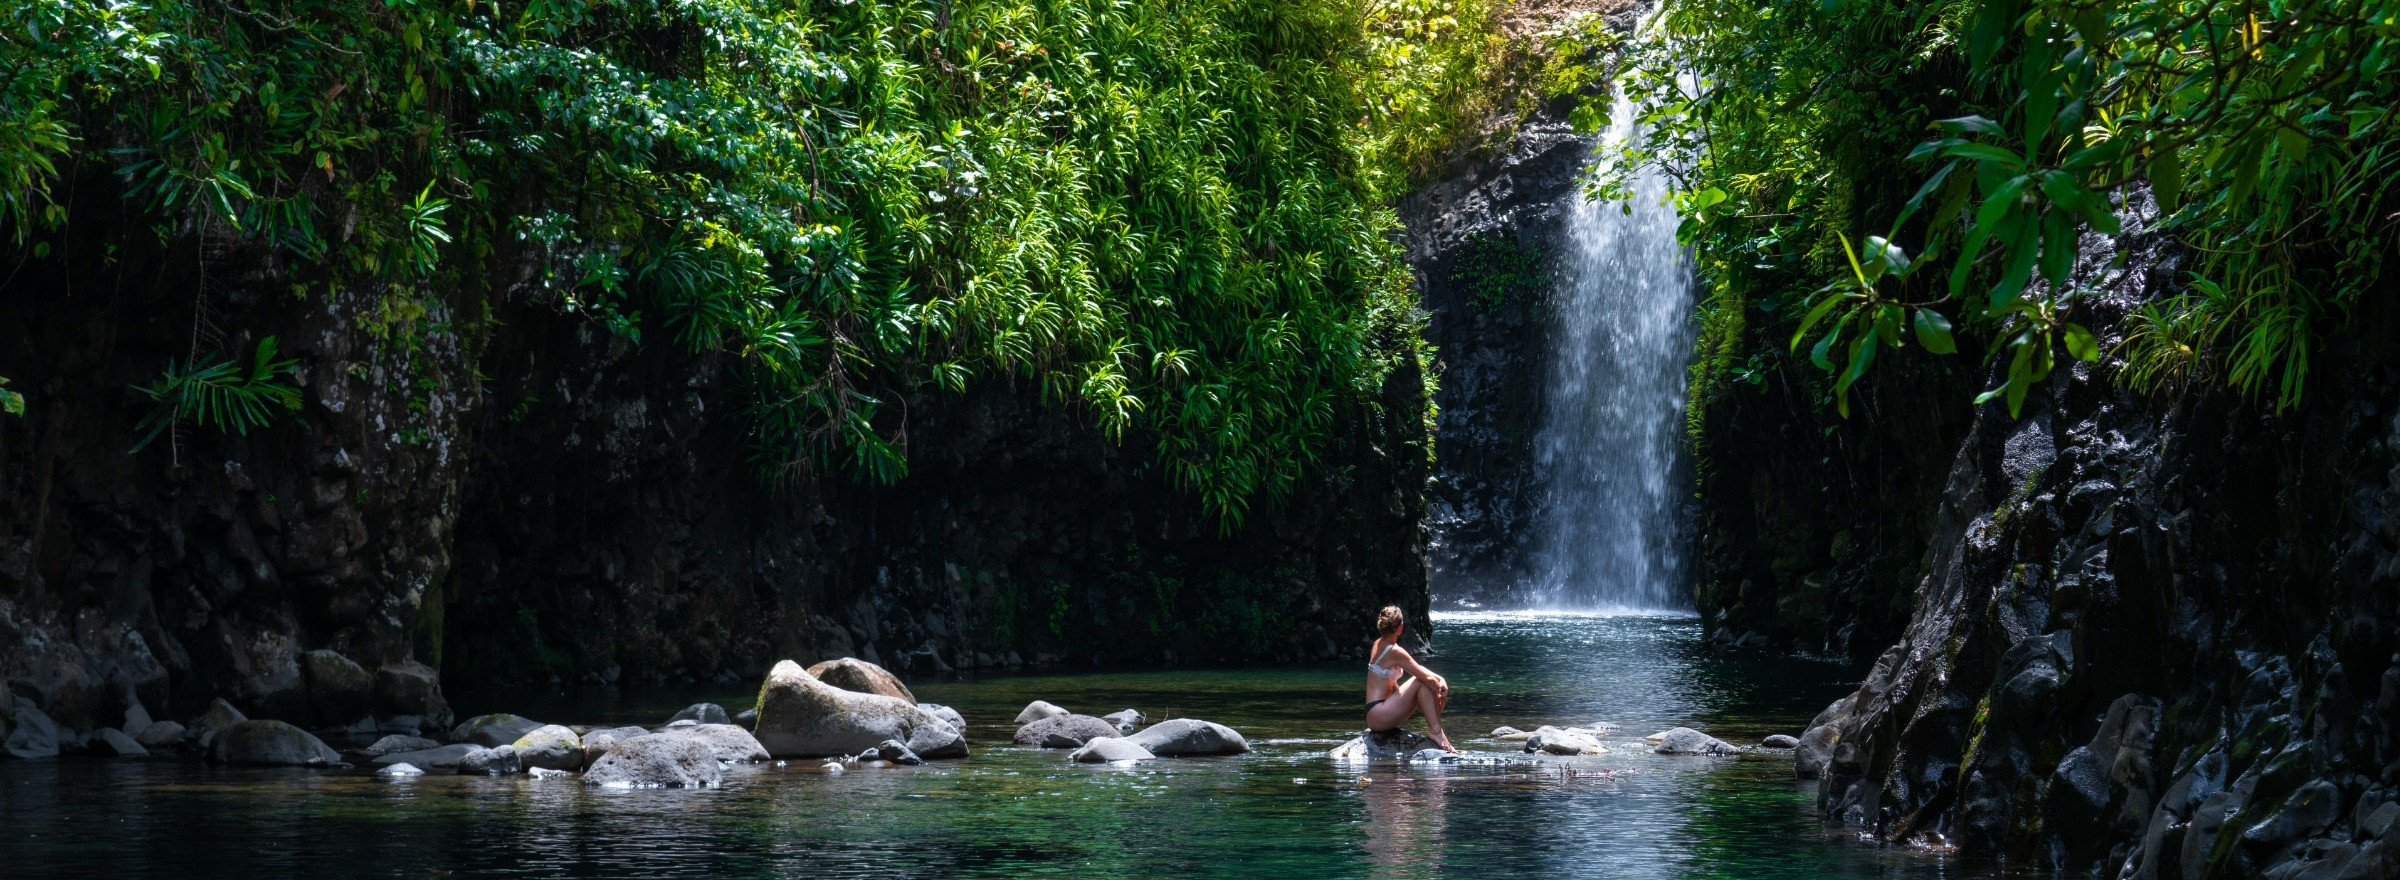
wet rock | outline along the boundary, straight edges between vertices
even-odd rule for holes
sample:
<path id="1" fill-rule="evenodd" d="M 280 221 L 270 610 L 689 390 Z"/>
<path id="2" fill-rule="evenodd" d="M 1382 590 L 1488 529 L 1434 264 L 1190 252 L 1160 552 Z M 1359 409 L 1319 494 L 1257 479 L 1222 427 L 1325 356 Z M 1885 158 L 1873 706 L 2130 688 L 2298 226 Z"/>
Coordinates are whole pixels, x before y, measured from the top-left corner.
<path id="1" fill-rule="evenodd" d="M 701 743 L 717 760 L 733 763 L 753 763 L 771 760 L 771 755 L 750 732 L 731 724 L 700 724 L 687 727 L 680 727 L 655 734 L 677 737 Z"/>
<path id="2" fill-rule="evenodd" d="M 1429 748 L 1420 750 L 1408 756 L 1407 760 L 1411 763 L 1458 763 L 1461 759 L 1460 755 L 1442 750 L 1438 748 Z"/>
<path id="3" fill-rule="evenodd" d="M 185 728 L 180 723 L 172 721 L 154 721 L 151 725 L 136 736 L 136 741 L 147 749 L 160 750 L 174 748 L 183 744 L 186 738 Z"/>
<path id="4" fill-rule="evenodd" d="M 1159 757 L 1246 754 L 1250 750 L 1241 733 L 1223 725 L 1195 719 L 1170 719 L 1148 727 L 1124 738 Z"/>
<path id="5" fill-rule="evenodd" d="M 876 747 L 866 751 L 857 756 L 860 761 L 874 761 L 879 760 L 901 765 L 921 765 L 925 761 L 906 746 L 895 740 L 887 740 Z"/>
<path id="6" fill-rule="evenodd" d="M 116 729 L 137 739 L 156 721 L 130 689 L 128 689 L 122 723 Z"/>
<path id="7" fill-rule="evenodd" d="M 617 788 L 710 787 L 722 783 L 722 767 L 705 744 L 692 737 L 669 734 L 646 734 L 617 742 L 584 772 L 585 785 Z"/>
<path id="8" fill-rule="evenodd" d="M 150 752 L 133 738 L 114 728 L 103 728 L 95 732 L 92 747 L 93 753 L 106 757 L 145 757 Z"/>
<path id="9" fill-rule="evenodd" d="M 1646 738 L 1657 743 L 1654 753 L 1668 755 L 1734 755 L 1740 753 L 1740 748 L 1689 728 L 1677 727 Z"/>
<path id="10" fill-rule="evenodd" d="M 2243 831 L 2241 839 L 2244 845 L 2260 850 L 2276 850 L 2324 833 L 2339 816 L 2342 808 L 2340 789 L 2328 780 L 2318 779 L 2304 784 L 2268 817 Z"/>
<path id="11" fill-rule="evenodd" d="M 1377 761 L 1405 760 L 1414 753 L 1436 747 L 1430 739 L 1405 729 L 1397 728 L 1387 731 L 1372 731 L 1328 751 L 1328 757 L 1336 761 L 1350 763 Z"/>
<path id="12" fill-rule="evenodd" d="M 757 713 L 755 709 L 746 709 L 733 716 L 733 722 L 738 725 L 747 726 L 751 726 L 755 724 L 757 717 Z"/>
<path id="13" fill-rule="evenodd" d="M 452 711 L 441 691 L 439 673 L 413 660 L 384 665 L 376 670 L 373 705 L 375 713 L 394 716 L 411 716 L 422 719 L 420 730 L 437 730 L 449 726 L 453 718 Z"/>
<path id="14" fill-rule="evenodd" d="M 523 769 L 522 754 L 512 745 L 503 745 L 491 748 L 478 747 L 459 758 L 456 772 L 460 775 L 515 775 Z"/>
<path id="15" fill-rule="evenodd" d="M 302 653 L 300 663 L 307 685 L 309 702 L 318 722 L 326 724 L 347 723 L 371 715 L 375 686 L 375 675 L 336 651 L 320 649 Z"/>
<path id="16" fill-rule="evenodd" d="M 61 752 L 62 736 L 56 725 L 45 713 L 26 698 L 18 697 L 14 702 L 5 738 L 0 740 L 0 753 L 10 758 L 25 759 L 56 758 Z"/>
<path id="17" fill-rule="evenodd" d="M 1121 733 L 1130 734 L 1141 726 L 1145 717 L 1138 711 L 1129 708 L 1099 717 L 1115 726 Z"/>
<path id="18" fill-rule="evenodd" d="M 1543 725 L 1524 740 L 1524 750 L 1528 753 L 1542 753 L 1566 756 L 1601 754 L 1606 750 L 1597 739 L 1584 732 Z"/>
<path id="19" fill-rule="evenodd" d="M 398 763 L 385 766 L 376 771 L 376 775 L 384 777 L 415 777 L 425 775 L 426 771 L 408 763 Z"/>
<path id="20" fill-rule="evenodd" d="M 312 734 L 281 721 L 265 720 L 248 720 L 231 725 L 212 737 L 209 753 L 211 760 L 224 764 L 262 766 L 332 766 L 341 764 L 340 755 Z"/>
<path id="21" fill-rule="evenodd" d="M 1091 740 L 1070 754 L 1070 760 L 1080 763 L 1108 763 L 1153 760 L 1156 756 L 1138 744 L 1121 737 L 1099 737 Z"/>
<path id="22" fill-rule="evenodd" d="M 475 717 L 461 723 L 451 731 L 451 741 L 484 746 L 488 748 L 509 744 L 544 725 L 513 714 L 494 713 Z"/>
<path id="23" fill-rule="evenodd" d="M 441 744 L 435 741 L 421 737 L 394 734 L 382 737 L 370 745 L 357 751 L 361 756 L 371 759 L 393 754 L 439 748 Z"/>
<path id="24" fill-rule="evenodd" d="M 719 704 L 702 702 L 694 704 L 676 713 L 667 720 L 670 725 L 680 721 L 690 721 L 701 724 L 732 724 L 732 719 Z"/>
<path id="25" fill-rule="evenodd" d="M 455 771 L 465 756 L 485 747 L 461 743 L 414 751 L 390 753 L 371 759 L 372 764 L 390 766 L 404 763 L 434 771 Z"/>
<path id="26" fill-rule="evenodd" d="M 1025 724 L 1016 731 L 1013 740 L 1016 744 L 1049 748 L 1076 748 L 1095 738 L 1122 735 L 1117 726 L 1103 719 L 1082 715 L 1069 714 L 1049 717 Z"/>
<path id="27" fill-rule="evenodd" d="M 524 767 L 557 770 L 579 770 L 585 765 L 585 758 L 581 738 L 572 729 L 559 725 L 545 725 L 522 736 L 510 744 Z"/>
<path id="28" fill-rule="evenodd" d="M 854 658 L 841 658 L 836 660 L 820 662 L 808 668 L 807 673 L 818 680 L 834 687 L 855 692 L 876 694 L 902 700 L 913 704 L 917 702 L 913 694 L 896 676 L 876 664 Z"/>
<path id="29" fill-rule="evenodd" d="M 198 748 L 205 751 L 212 747 L 214 738 L 222 731 L 249 719 L 224 699 L 220 698 L 213 701 L 205 712 L 193 722 L 186 734 Z"/>
<path id="30" fill-rule="evenodd" d="M 837 688 L 820 681 L 788 659 L 775 665 L 761 691 L 756 739 L 775 757 L 816 757 L 853 754 L 889 740 L 899 740 L 927 759 L 965 756 L 967 744 L 959 731 L 909 701 Z"/>
<path id="31" fill-rule="evenodd" d="M 588 731 L 581 736 L 585 766 L 595 762 L 617 742 L 650 734 L 648 729 L 636 726 L 627 726 L 615 728 L 592 730 Z"/>
<path id="32" fill-rule="evenodd" d="M 1792 750 L 1798 748 L 1800 743 L 1799 738 L 1783 734 L 1776 734 L 1764 738 L 1760 744 L 1762 748 L 1778 750 Z"/>
<path id="33" fill-rule="evenodd" d="M 1511 726 L 1501 726 L 1493 730 L 1490 734 L 1491 738 L 1499 741 L 1510 742 L 1521 742 L 1529 738 L 1532 732 L 1520 730 Z"/>
<path id="34" fill-rule="evenodd" d="M 1068 711 L 1045 701 L 1037 700 L 1028 704 L 1015 719 L 1013 723 L 1021 726 L 1041 719 L 1056 716 L 1070 714 Z"/>
<path id="35" fill-rule="evenodd" d="M 961 713 L 950 707 L 938 704 L 926 703 L 919 703 L 919 708 L 949 724 L 963 735 L 966 731 L 966 723 Z"/>

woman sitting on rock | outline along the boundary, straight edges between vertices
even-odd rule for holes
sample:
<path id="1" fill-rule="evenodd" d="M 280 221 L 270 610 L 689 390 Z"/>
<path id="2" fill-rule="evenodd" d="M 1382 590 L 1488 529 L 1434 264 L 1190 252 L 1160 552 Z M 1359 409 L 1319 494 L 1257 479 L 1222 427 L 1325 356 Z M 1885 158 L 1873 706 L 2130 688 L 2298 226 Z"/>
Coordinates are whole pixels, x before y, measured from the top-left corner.
<path id="1" fill-rule="evenodd" d="M 1442 749 L 1453 753 L 1457 751 L 1448 739 L 1440 723 L 1440 713 L 1446 705 L 1449 688 L 1444 678 L 1421 665 L 1398 643 L 1405 623 L 1402 611 L 1395 606 L 1386 606 L 1378 615 L 1376 625 L 1379 636 L 1371 645 L 1365 703 L 1367 726 L 1371 732 L 1380 733 L 1395 729 L 1414 714 L 1422 713 L 1426 719 L 1428 736 Z M 1399 680 L 1403 672 L 1412 676 L 1406 682 Z"/>

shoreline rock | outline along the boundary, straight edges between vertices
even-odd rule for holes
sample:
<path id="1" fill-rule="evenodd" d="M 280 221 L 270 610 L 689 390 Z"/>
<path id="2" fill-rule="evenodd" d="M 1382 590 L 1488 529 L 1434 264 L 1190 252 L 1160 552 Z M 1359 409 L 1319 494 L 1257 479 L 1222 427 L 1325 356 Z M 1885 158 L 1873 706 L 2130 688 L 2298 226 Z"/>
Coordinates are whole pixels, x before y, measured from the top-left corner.
<path id="1" fill-rule="evenodd" d="M 817 679 L 791 660 L 780 661 L 770 672 L 760 692 L 756 738 L 769 753 L 778 758 L 850 755 L 878 746 L 886 740 L 898 740 L 922 758 L 964 757 L 968 750 L 961 732 L 907 700 L 835 688 Z"/>

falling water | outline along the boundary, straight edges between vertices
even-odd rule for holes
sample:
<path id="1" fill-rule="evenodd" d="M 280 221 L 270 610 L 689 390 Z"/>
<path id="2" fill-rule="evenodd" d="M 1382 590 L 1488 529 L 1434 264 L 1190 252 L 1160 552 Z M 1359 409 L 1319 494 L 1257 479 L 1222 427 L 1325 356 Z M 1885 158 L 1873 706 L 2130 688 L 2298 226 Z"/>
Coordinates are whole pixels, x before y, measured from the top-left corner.
<path id="1" fill-rule="evenodd" d="M 1691 346 L 1692 269 L 1675 238 L 1678 217 L 1665 203 L 1666 181 L 1653 169 L 1635 179 L 1629 203 L 1578 199 L 1567 221 L 1554 323 L 1555 344 L 1544 419 L 1535 438 L 1535 472 L 1546 488 L 1530 548 L 1536 600 L 1547 606 L 1651 611 L 1686 609 L 1681 554 L 1674 527 L 1687 361 Z M 1620 93 L 1602 150 L 1639 137 L 1634 106 Z"/>

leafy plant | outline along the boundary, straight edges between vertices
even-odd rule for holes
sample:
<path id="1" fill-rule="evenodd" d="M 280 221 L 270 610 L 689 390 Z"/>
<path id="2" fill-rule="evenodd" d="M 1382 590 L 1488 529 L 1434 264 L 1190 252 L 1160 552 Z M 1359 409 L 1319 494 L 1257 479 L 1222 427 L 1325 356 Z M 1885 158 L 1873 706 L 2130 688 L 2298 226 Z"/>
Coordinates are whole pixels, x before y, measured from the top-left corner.
<path id="1" fill-rule="evenodd" d="M 1547 281 L 1543 273 L 1543 256 L 1540 249 L 1522 246 L 1508 236 L 1486 232 L 1469 237 L 1461 246 L 1448 281 L 1464 288 L 1471 303 L 1482 312 L 1492 313 L 1516 304 L 1533 302 L 1546 289 Z"/>
<path id="2" fill-rule="evenodd" d="M 4 389 L 10 380 L 6 377 L 0 375 L 0 411 L 12 415 L 23 416 L 25 408 L 25 402 L 22 394 Z"/>
<path id="3" fill-rule="evenodd" d="M 172 362 L 158 379 L 134 389 L 156 404 L 135 427 L 141 435 L 130 451 L 138 452 L 179 422 L 189 421 L 224 432 L 245 435 L 249 430 L 270 425 L 277 409 L 297 411 L 301 404 L 299 388 L 282 380 L 292 373 L 297 359 L 277 359 L 277 339 L 270 335 L 259 342 L 246 369 L 231 358 L 181 369 Z"/>

